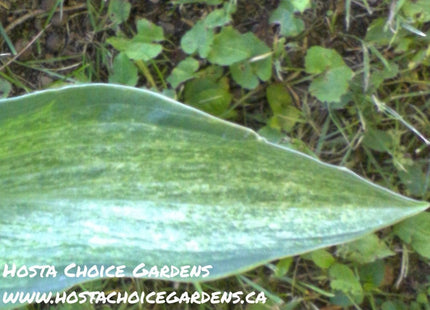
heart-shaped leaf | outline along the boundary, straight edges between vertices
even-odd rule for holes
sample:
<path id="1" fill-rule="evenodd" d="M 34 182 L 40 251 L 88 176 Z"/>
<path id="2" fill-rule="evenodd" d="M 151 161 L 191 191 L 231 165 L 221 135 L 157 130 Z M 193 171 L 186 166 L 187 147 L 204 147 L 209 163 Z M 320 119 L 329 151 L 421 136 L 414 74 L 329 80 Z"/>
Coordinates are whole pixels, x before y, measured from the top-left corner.
<path id="1" fill-rule="evenodd" d="M 323 73 L 323 74 L 315 78 L 312 82 L 309 88 L 310 92 L 321 101 L 340 103 L 341 98 L 347 91 L 349 86 L 349 82 L 352 78 L 354 74 L 352 70 L 345 64 L 342 58 L 335 50 L 323 48 L 319 46 L 314 46 L 308 50 L 305 60 L 305 69 L 307 73 L 314 74 L 318 74 Z"/>
<path id="2" fill-rule="evenodd" d="M 210 51 L 211 45 L 214 39 L 214 32 L 210 29 L 201 21 L 198 21 L 181 39 L 181 47 L 186 54 L 191 54 L 197 51 L 201 58 L 206 58 Z"/>
<path id="3" fill-rule="evenodd" d="M 282 7 L 280 7 L 274 10 L 270 18 L 270 23 L 280 24 L 280 34 L 287 37 L 295 36 L 299 34 L 304 30 L 304 21 L 299 18 L 295 17 L 294 11 L 286 9 Z"/>
<path id="4" fill-rule="evenodd" d="M 180 84 L 185 81 L 191 79 L 195 76 L 194 72 L 195 73 L 199 67 L 199 62 L 193 58 L 189 57 L 179 63 L 173 70 L 171 74 L 167 79 L 168 82 L 175 88 Z"/>
<path id="5" fill-rule="evenodd" d="M 112 83 L 122 84 L 131 86 L 135 86 L 138 81 L 138 74 L 136 66 L 132 62 L 125 53 L 119 53 L 115 58 L 113 64 L 113 73 L 109 77 L 109 82 Z"/>
<path id="6" fill-rule="evenodd" d="M 231 26 L 227 26 L 222 29 L 214 38 L 211 49 L 208 55 L 208 59 L 211 63 L 221 65 L 231 65 L 234 63 L 247 59 L 251 54 L 250 48 L 247 43 L 247 39 Z"/>
<path id="7" fill-rule="evenodd" d="M 89 84 L 44 91 L 20 97 L 0 101 L 0 268 L 16 266 L 53 265 L 58 273 L 56 277 L 0 277 L 0 297 L 4 292 L 25 291 L 58 291 L 88 279 L 68 277 L 63 273 L 64 267 L 72 263 L 83 265 L 126 265 L 125 274 L 131 275 L 134 267 L 144 262 L 147 266 L 213 266 L 208 277 L 182 278 L 176 275 L 175 280 L 200 281 L 218 278 L 241 272 L 276 259 L 352 240 L 424 210 L 429 204 L 412 200 L 370 183 L 344 168 L 334 167 L 287 148 L 269 143 L 251 130 L 223 121 L 150 91 L 122 86 L 98 84 Z"/>

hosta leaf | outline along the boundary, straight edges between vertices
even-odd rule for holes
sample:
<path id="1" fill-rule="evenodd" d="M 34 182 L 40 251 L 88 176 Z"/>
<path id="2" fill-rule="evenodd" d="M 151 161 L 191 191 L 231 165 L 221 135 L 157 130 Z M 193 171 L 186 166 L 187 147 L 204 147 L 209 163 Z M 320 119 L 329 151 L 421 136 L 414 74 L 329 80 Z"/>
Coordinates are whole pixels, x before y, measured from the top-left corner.
<path id="1" fill-rule="evenodd" d="M 126 274 L 130 275 L 134 267 L 143 262 L 148 266 L 213 265 L 207 278 L 182 278 L 183 281 L 209 280 L 235 274 L 276 259 L 352 240 L 424 210 L 429 204 L 412 200 L 367 182 L 346 169 L 328 165 L 297 152 L 268 142 L 250 130 L 215 118 L 150 91 L 122 86 L 91 84 L 44 91 L 0 102 L 0 264 L 33 265 L 55 265 L 59 274 L 55 277 L 0 278 L 0 297 L 4 291 L 57 291 L 84 280 L 66 277 L 62 273 L 63 267 L 71 263 L 81 264 L 126 265 Z"/>

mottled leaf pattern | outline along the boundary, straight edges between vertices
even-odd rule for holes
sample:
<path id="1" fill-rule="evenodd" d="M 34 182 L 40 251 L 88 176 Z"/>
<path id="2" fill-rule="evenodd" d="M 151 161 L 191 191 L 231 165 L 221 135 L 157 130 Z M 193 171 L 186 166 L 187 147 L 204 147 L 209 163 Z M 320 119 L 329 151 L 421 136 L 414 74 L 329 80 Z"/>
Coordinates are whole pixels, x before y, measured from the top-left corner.
<path id="1" fill-rule="evenodd" d="M 44 91 L 0 102 L 0 262 L 19 265 L 54 264 L 60 269 L 69 263 L 86 264 L 125 265 L 131 268 L 143 262 L 149 265 L 213 265 L 209 279 L 219 278 L 244 271 L 272 260 L 352 240 L 424 210 L 428 204 L 403 197 L 364 180 L 346 169 L 328 165 L 297 152 L 268 142 L 250 130 L 218 119 L 150 91 L 122 86 L 98 84 L 89 84 Z M 0 278 L 0 290 L 54 291 L 63 289 L 83 280 L 58 276 L 54 278 Z"/>

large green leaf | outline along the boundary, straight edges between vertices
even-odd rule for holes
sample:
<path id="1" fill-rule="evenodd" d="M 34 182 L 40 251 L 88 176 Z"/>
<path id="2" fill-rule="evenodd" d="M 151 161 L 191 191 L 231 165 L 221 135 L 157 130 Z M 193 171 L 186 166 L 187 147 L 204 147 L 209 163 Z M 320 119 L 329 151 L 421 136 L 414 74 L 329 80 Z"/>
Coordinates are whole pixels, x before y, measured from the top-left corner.
<path id="1" fill-rule="evenodd" d="M 58 275 L 54 277 L 0 277 L 0 297 L 7 291 L 58 291 L 85 280 L 81 278 L 68 278 L 63 275 L 63 268 L 71 263 L 82 264 L 126 265 L 126 274 L 130 275 L 134 267 L 143 262 L 148 266 L 213 265 L 207 278 L 173 278 L 185 281 L 209 280 L 241 272 L 275 259 L 349 241 L 424 210 L 428 203 L 411 200 L 364 180 L 346 169 L 325 164 L 293 150 L 269 143 L 251 130 L 223 121 L 150 91 L 122 86 L 94 84 L 67 87 L 0 101 L 0 273 L 5 265 L 55 265 Z"/>

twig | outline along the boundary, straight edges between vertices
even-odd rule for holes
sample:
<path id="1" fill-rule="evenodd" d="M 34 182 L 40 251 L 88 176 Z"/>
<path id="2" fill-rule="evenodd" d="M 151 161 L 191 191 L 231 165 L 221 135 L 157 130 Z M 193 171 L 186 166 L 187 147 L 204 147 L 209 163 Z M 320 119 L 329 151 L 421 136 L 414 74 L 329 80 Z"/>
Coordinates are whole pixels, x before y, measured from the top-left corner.
<path id="1" fill-rule="evenodd" d="M 23 48 L 12 58 L 5 64 L 1 67 L 0 66 L 0 71 L 1 71 L 6 67 L 16 60 L 18 58 L 34 43 L 50 26 L 50 23 L 48 26 L 41 30 L 38 34 L 34 36 L 30 42 Z"/>
<path id="2" fill-rule="evenodd" d="M 26 14 L 15 20 L 5 28 L 5 32 L 7 33 L 9 32 L 17 26 L 23 23 L 29 19 L 36 17 L 45 13 L 48 13 L 44 10 L 40 9 L 29 12 L 29 13 Z M 72 11 L 74 10 L 78 10 L 86 7 L 86 6 L 85 2 L 84 4 L 80 4 L 73 6 L 67 7 L 63 7 L 62 10 L 64 12 Z M 59 8 L 55 11 L 60 12 L 61 8 Z"/>
<path id="3" fill-rule="evenodd" d="M 38 9 L 39 10 L 35 10 L 28 13 L 15 20 L 5 28 L 5 32 L 7 33 L 20 24 L 31 18 L 35 17 L 45 12 L 44 10 Z"/>
<path id="4" fill-rule="evenodd" d="M 395 284 L 395 288 L 398 289 L 399 288 L 402 281 L 402 280 L 406 278 L 408 271 L 409 262 L 409 258 L 408 251 L 405 245 L 406 244 L 402 244 L 402 255 L 401 268 L 400 273 L 397 279 Z"/>

